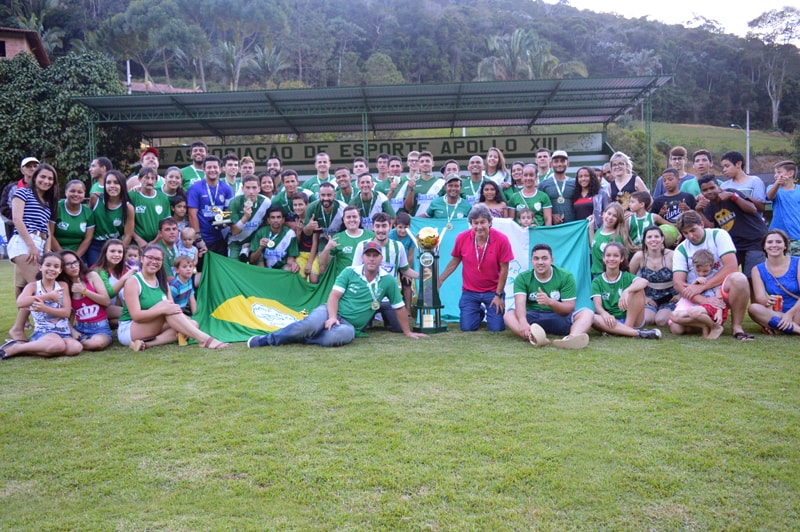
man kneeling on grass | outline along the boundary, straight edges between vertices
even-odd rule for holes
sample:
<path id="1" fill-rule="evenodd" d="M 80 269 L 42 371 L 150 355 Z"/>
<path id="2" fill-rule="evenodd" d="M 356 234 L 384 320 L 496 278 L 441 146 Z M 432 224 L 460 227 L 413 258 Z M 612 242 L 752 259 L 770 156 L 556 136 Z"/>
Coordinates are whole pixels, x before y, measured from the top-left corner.
<path id="1" fill-rule="evenodd" d="M 533 247 L 531 261 L 532 269 L 519 274 L 514 281 L 515 308 L 507 312 L 504 317 L 507 326 L 524 339 L 528 339 L 538 347 L 550 344 L 544 333 L 565 335 L 563 339 L 553 341 L 555 347 L 570 349 L 580 349 L 586 347 L 589 341 L 588 332 L 593 322 L 594 312 L 588 308 L 575 309 L 577 294 L 576 284 L 573 274 L 567 270 L 553 265 L 552 248 L 546 244 L 538 244 Z"/>
<path id="2" fill-rule="evenodd" d="M 395 277 L 384 272 L 380 267 L 383 258 L 381 246 L 373 240 L 363 245 L 363 265 L 347 267 L 337 278 L 327 302 L 313 310 L 305 319 L 293 323 L 281 329 L 269 334 L 251 337 L 248 341 L 248 347 L 276 346 L 288 343 L 316 344 L 325 347 L 334 347 L 349 344 L 355 337 L 356 331 L 361 331 L 369 322 L 380 307 L 380 302 L 384 297 L 388 297 L 394 309 L 404 308 L 404 302 Z M 425 337 L 425 334 L 415 333 L 410 330 L 407 313 L 398 311 L 397 319 L 404 334 L 411 338 Z"/>

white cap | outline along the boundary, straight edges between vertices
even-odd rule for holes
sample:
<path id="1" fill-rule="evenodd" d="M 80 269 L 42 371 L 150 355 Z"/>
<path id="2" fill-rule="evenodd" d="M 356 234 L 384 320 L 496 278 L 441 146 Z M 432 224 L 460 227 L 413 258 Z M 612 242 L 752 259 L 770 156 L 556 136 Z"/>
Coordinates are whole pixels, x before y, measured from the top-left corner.
<path id="1" fill-rule="evenodd" d="M 34 162 L 38 164 L 40 164 L 40 162 L 37 158 L 33 157 L 27 157 L 22 159 L 20 164 L 20 168 L 24 167 L 28 164 L 32 162 Z"/>
<path id="2" fill-rule="evenodd" d="M 568 159 L 568 155 L 566 151 L 562 150 L 558 150 L 552 153 L 551 159 L 553 159 L 561 157 L 567 159 Z"/>

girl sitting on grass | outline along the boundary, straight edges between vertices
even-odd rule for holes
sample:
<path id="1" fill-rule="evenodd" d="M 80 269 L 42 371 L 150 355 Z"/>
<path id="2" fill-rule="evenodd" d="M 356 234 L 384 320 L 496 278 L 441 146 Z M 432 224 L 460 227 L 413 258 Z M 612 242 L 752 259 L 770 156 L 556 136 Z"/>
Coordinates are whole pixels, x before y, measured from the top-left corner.
<path id="1" fill-rule="evenodd" d="M 102 280 L 96 272 L 89 272 L 83 262 L 78 258 L 76 253 L 70 250 L 65 250 L 60 253 L 63 261 L 63 271 L 59 279 L 67 284 L 71 294 L 74 317 L 72 328 L 72 337 L 79 341 L 87 351 L 99 351 L 105 349 L 112 341 L 112 334 L 108 319 L 107 310 L 110 300 Z"/>
<path id="2" fill-rule="evenodd" d="M 662 333 L 657 329 L 648 330 L 640 328 L 645 324 L 645 289 L 648 285 L 648 281 L 627 271 L 627 249 L 619 242 L 609 242 L 603 252 L 604 271 L 592 281 L 592 298 L 595 308 L 594 327 L 603 333 L 647 339 L 660 339 Z"/>
<path id="3" fill-rule="evenodd" d="M 34 322 L 34 332 L 29 342 L 7 341 L 0 349 L 0 359 L 4 360 L 12 357 L 24 355 L 34 355 L 48 357 L 65 355 L 72 356 L 79 354 L 83 348 L 80 342 L 72 338 L 69 323 L 72 308 L 69 289 L 66 283 L 57 280 L 62 271 L 63 261 L 59 253 L 49 252 L 44 255 L 40 269 L 40 279 L 26 285 L 17 300 L 17 306 L 21 309 L 29 309 Z"/>

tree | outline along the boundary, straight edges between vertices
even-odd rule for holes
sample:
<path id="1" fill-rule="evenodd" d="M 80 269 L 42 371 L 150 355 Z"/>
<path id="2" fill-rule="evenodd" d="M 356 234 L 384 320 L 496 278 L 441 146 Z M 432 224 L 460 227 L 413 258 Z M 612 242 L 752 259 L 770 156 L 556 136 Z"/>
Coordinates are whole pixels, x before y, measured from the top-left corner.
<path id="1" fill-rule="evenodd" d="M 273 45 L 266 45 L 262 46 L 258 45 L 254 47 L 252 60 L 249 65 L 248 71 L 255 79 L 257 84 L 266 88 L 270 86 L 271 83 L 277 85 L 279 81 L 278 77 L 283 72 L 291 68 L 291 64 L 285 52 Z"/>
<path id="2" fill-rule="evenodd" d="M 366 85 L 385 85 L 400 84 L 404 83 L 403 77 L 389 56 L 379 52 L 371 55 L 364 64 L 364 81 Z"/>
<path id="3" fill-rule="evenodd" d="M 796 58 L 798 54 L 798 49 L 793 43 L 800 40 L 800 11 L 796 8 L 787 6 L 780 10 L 769 10 L 747 24 L 752 30 L 747 36 L 759 38 L 763 43 L 763 51 L 761 57 L 761 64 L 765 72 L 764 82 L 771 104 L 771 117 L 772 127 L 777 129 L 780 115 L 780 108 L 787 71 L 787 63 L 792 57 Z"/>
<path id="4" fill-rule="evenodd" d="M 0 170 L 3 180 L 18 178 L 18 162 L 23 156 L 33 155 L 54 165 L 58 171 L 62 183 L 70 179 L 82 179 L 87 176 L 89 163 L 88 109 L 73 100 L 73 96 L 123 94 L 125 90 L 118 77 L 113 63 L 99 54 L 70 54 L 55 60 L 49 68 L 41 69 L 30 54 L 21 54 L 8 61 L 0 61 L 0 123 L 4 123 L 4 135 L 0 136 Z M 124 160 L 133 160 L 133 150 L 140 140 L 132 131 L 117 127 L 109 127 L 97 132 L 96 141 L 98 152 L 112 159 L 118 167 Z"/>
<path id="5" fill-rule="evenodd" d="M 538 36 L 536 32 L 517 29 L 510 35 L 497 35 L 490 37 L 487 42 L 488 49 L 495 54 L 479 62 L 477 81 L 498 80 L 543 79 L 559 79 L 573 75 L 584 77 L 588 76 L 588 71 L 585 65 L 578 61 L 570 61 L 562 63 L 551 51 L 551 44 Z"/>

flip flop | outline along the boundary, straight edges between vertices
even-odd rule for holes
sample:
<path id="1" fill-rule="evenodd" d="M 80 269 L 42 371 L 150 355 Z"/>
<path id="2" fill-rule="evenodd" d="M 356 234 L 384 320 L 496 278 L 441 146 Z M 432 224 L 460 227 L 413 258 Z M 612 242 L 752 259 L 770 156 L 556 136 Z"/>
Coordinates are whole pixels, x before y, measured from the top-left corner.
<path id="1" fill-rule="evenodd" d="M 202 347 L 215 350 L 220 349 L 229 348 L 229 343 L 224 343 L 214 338 L 209 336 L 209 337 L 204 343 Z M 216 344 L 213 343 L 216 342 Z"/>
<path id="2" fill-rule="evenodd" d="M 531 335 L 529 340 L 531 344 L 535 347 L 541 347 L 549 344 L 544 329 L 539 325 L 535 323 L 530 325 L 530 331 Z"/>
<path id="3" fill-rule="evenodd" d="M 15 340 L 8 340 L 1 346 L 0 347 L 0 360 L 6 360 L 10 358 L 12 358 L 6 353 L 5 349 L 17 343 L 19 343 Z"/>
<path id="4" fill-rule="evenodd" d="M 752 341 L 756 338 L 754 336 L 749 334 L 742 331 L 733 334 L 733 337 L 737 340 L 741 342 L 747 342 Z"/>
<path id="5" fill-rule="evenodd" d="M 562 339 L 553 341 L 553 346 L 557 348 L 568 349 L 583 349 L 589 344 L 589 336 L 585 333 L 574 335 L 568 335 Z"/>

